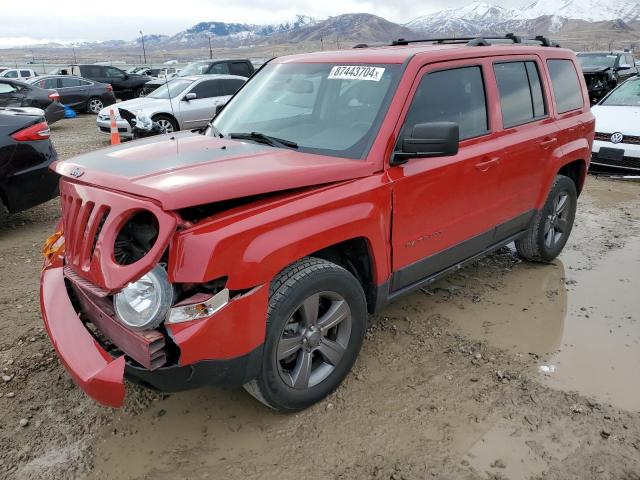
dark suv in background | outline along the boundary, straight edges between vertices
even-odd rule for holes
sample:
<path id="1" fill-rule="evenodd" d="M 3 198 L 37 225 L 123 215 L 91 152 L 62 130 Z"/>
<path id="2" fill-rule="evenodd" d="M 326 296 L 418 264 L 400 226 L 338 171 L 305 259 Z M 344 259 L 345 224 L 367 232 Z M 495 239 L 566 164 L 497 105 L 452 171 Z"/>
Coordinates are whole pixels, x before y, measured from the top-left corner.
<path id="1" fill-rule="evenodd" d="M 197 61 L 189 64 L 176 75 L 176 77 L 182 77 L 196 75 L 220 74 L 240 76 L 248 78 L 254 73 L 255 69 L 251 61 L 247 59 L 216 59 L 212 60 Z M 166 83 L 167 79 L 157 79 L 147 82 L 142 90 L 141 95 L 146 96 L 160 86 Z"/>
<path id="2" fill-rule="evenodd" d="M 588 89 L 590 100 L 594 102 L 602 98 L 611 90 L 623 81 L 633 76 L 638 75 L 639 71 L 634 57 L 632 53 L 624 51 L 596 51 L 592 52 L 581 52 L 576 55 L 580 62 Z"/>
<path id="3" fill-rule="evenodd" d="M 123 100 L 138 97 L 144 84 L 151 80 L 151 77 L 132 73 L 128 73 L 118 68 L 111 66 L 84 64 L 61 67 L 51 74 L 66 75 L 74 75 L 102 83 L 109 84 L 112 86 L 114 95 L 119 99 Z"/>

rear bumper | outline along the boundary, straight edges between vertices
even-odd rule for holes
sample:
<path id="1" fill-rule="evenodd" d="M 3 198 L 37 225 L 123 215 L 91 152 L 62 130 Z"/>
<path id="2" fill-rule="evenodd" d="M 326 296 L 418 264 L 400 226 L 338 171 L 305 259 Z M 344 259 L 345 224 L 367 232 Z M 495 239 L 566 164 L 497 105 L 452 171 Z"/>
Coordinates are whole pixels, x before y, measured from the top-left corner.
<path id="1" fill-rule="evenodd" d="M 0 182 L 0 189 L 8 210 L 12 213 L 16 213 L 38 205 L 58 196 L 58 183 L 59 177 L 48 168 L 49 163 L 35 168 L 13 174 Z"/>
<path id="2" fill-rule="evenodd" d="M 45 326 L 54 347 L 64 366 L 77 385 L 100 404 L 111 407 L 122 407 L 125 393 L 124 378 L 158 391 L 171 392 L 200 387 L 206 385 L 240 386 L 256 376 L 260 368 L 266 324 L 266 307 L 268 286 L 264 285 L 234 299 L 225 307 L 212 316 L 202 320 L 166 326 L 180 352 L 178 363 L 150 371 L 132 360 L 125 354 L 114 357 L 95 339 L 81 320 L 68 295 L 62 266 L 49 264 L 43 269 L 41 277 L 41 308 Z"/>

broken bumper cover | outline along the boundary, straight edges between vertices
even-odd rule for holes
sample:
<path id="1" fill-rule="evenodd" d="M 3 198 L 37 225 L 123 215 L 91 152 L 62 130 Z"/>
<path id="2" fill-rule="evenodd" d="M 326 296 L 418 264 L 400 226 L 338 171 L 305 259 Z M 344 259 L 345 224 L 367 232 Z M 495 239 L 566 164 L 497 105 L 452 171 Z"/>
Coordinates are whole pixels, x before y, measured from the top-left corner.
<path id="1" fill-rule="evenodd" d="M 207 385 L 240 386 L 255 377 L 261 364 L 266 324 L 267 285 L 260 286 L 234 299 L 225 307 L 210 317 L 201 320 L 166 326 L 169 333 L 180 350 L 179 365 L 167 366 L 151 371 L 131 361 L 124 355 L 112 357 L 92 335 L 80 319 L 67 293 L 63 268 L 59 266 L 45 266 L 41 278 L 41 308 L 45 325 L 54 347 L 63 364 L 77 385 L 100 404 L 111 407 L 122 407 L 125 393 L 124 378 L 158 391 L 173 392 Z"/>
<path id="2" fill-rule="evenodd" d="M 99 345 L 82 323 L 66 293 L 62 267 L 57 268 L 45 268 L 42 273 L 40 297 L 42 314 L 46 329 L 54 347 L 63 364 L 77 385 L 81 388 L 92 398 L 105 406 L 116 407 L 122 406 L 125 392 L 123 379 L 125 366 L 125 356 L 113 358 Z"/>

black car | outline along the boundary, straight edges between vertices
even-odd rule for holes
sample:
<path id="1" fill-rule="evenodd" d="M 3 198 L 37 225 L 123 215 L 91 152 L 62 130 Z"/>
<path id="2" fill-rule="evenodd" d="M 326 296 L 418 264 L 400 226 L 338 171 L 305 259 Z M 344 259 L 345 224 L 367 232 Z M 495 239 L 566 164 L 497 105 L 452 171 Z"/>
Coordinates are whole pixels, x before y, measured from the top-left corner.
<path id="1" fill-rule="evenodd" d="M 34 108 L 0 108 L 0 202 L 11 214 L 30 208 L 55 197 L 58 193 L 58 178 L 56 174 L 49 170 L 49 165 L 57 159 L 57 154 L 49 138 L 49 127 L 42 110 Z"/>
<path id="2" fill-rule="evenodd" d="M 113 86 L 74 76 L 56 75 L 48 75 L 30 79 L 26 83 L 37 86 L 41 88 L 55 90 L 59 93 L 61 103 L 70 107 L 75 110 L 97 114 L 105 107 L 116 103 L 116 99 L 113 93 Z"/>
<path id="3" fill-rule="evenodd" d="M 234 75 L 248 78 L 254 73 L 255 69 L 251 61 L 247 59 L 216 59 L 212 60 L 204 60 L 191 63 L 179 72 L 175 77 L 181 77 L 197 75 L 219 74 Z M 162 85 L 166 83 L 167 79 L 158 79 L 150 81 L 144 85 L 141 95 L 145 96 Z"/>
<path id="4" fill-rule="evenodd" d="M 59 95 L 56 91 L 43 89 L 37 86 L 11 79 L 0 79 L 0 107 L 34 107 L 44 110 L 46 119 L 50 125 L 51 124 L 65 117 L 64 107 L 59 101 Z"/>
<path id="5" fill-rule="evenodd" d="M 583 73 L 587 84 L 590 99 L 594 102 L 600 99 L 621 82 L 640 73 L 634 57 L 631 52 L 617 51 L 603 51 L 599 52 L 581 52 L 576 55 L 581 64 Z"/>
<path id="6" fill-rule="evenodd" d="M 72 65 L 56 69 L 52 74 L 61 75 L 71 75 L 80 77 L 102 83 L 111 85 L 116 98 L 123 100 L 134 98 L 139 96 L 143 85 L 152 79 L 151 77 L 132 73 L 128 73 L 118 68 L 111 66 L 88 64 L 81 64 L 79 65 Z"/>

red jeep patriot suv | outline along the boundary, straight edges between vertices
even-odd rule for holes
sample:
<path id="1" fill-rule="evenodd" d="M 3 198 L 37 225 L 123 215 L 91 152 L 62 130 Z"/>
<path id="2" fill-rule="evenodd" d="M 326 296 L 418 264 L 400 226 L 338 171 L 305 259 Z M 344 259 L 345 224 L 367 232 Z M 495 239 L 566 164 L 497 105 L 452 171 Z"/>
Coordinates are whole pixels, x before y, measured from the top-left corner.
<path id="1" fill-rule="evenodd" d="M 277 410 L 292 411 L 308 407 L 334 390 L 350 371 L 363 341 L 368 315 L 398 297 L 512 241 L 523 258 L 546 262 L 557 256 L 569 237 L 589 160 L 595 128 L 585 84 L 572 51 L 553 47 L 544 37 L 531 42 L 512 36 L 500 39 L 400 41 L 385 47 L 289 56 L 269 61 L 221 110 L 205 131 L 170 134 L 105 149 L 54 164 L 60 180 L 62 219 L 55 234 L 47 240 L 41 282 L 41 305 L 46 329 L 61 360 L 77 384 L 103 405 L 121 406 L 125 379 L 165 392 L 213 384 L 244 387 L 260 401 Z"/>

